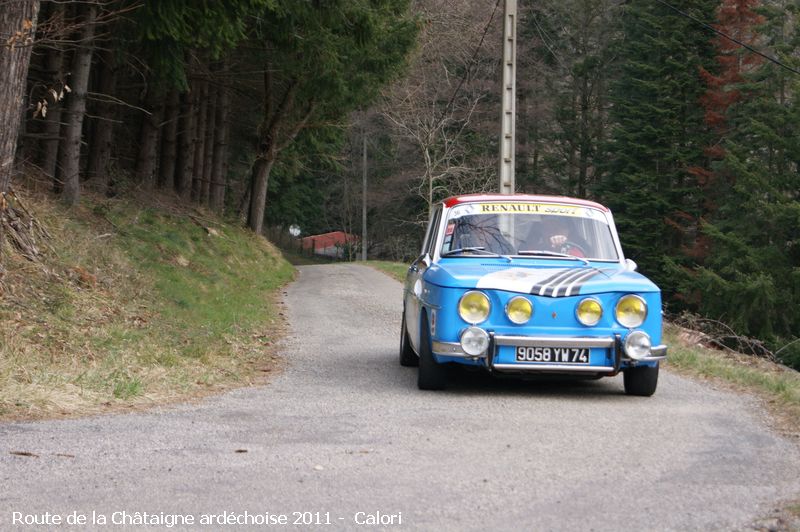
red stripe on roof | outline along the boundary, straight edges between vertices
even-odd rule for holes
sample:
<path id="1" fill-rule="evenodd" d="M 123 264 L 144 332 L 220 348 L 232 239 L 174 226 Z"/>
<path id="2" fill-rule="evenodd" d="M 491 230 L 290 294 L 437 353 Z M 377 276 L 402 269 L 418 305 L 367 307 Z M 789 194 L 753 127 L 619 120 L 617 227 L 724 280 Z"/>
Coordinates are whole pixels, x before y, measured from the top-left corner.
<path id="1" fill-rule="evenodd" d="M 444 205 L 449 208 L 459 204 L 468 203 L 495 202 L 514 202 L 553 203 L 575 205 L 594 208 L 607 212 L 610 212 L 608 208 L 598 203 L 592 201 L 562 196 L 518 194 L 509 195 L 501 194 L 470 194 L 451 197 L 444 200 Z"/>

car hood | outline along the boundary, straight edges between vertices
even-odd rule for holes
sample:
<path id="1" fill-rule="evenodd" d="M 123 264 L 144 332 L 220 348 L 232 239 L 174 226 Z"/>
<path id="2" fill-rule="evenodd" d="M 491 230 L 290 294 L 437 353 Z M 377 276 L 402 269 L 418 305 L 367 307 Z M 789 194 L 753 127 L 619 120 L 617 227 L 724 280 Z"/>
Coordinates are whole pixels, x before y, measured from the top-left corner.
<path id="1" fill-rule="evenodd" d="M 659 288 L 643 275 L 628 270 L 617 264 L 587 265 L 580 263 L 567 265 L 557 264 L 553 261 L 538 265 L 518 264 L 503 262 L 485 262 L 473 259 L 461 259 L 434 264 L 424 274 L 425 280 L 442 287 L 497 290 L 550 297 L 561 297 L 598 294 L 612 292 L 659 292 Z"/>

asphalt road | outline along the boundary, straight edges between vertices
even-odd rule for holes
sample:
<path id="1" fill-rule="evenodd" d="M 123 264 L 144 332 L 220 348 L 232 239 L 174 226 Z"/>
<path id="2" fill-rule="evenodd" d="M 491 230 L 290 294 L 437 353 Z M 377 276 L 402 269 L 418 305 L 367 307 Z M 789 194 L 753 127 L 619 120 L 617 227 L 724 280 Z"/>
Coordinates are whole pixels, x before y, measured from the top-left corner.
<path id="1" fill-rule="evenodd" d="M 285 343 L 286 369 L 268 385 L 235 391 L 200 403 L 145 412 L 74 420 L 0 425 L 0 530 L 56 530 L 64 525 L 13 526 L 13 519 L 48 519 L 43 513 L 86 516 L 87 524 L 76 528 L 96 530 L 167 530 L 166 526 L 119 526 L 113 520 L 129 522 L 142 512 L 168 523 L 172 513 L 195 523 L 170 530 L 321 529 L 377 529 L 363 523 L 379 512 L 402 522 L 381 528 L 396 530 L 741 530 L 780 500 L 800 495 L 800 454 L 796 446 L 769 431 L 755 401 L 664 373 L 655 397 L 638 398 L 623 396 L 621 377 L 577 384 L 497 381 L 466 375 L 446 392 L 419 392 L 415 386 L 416 369 L 399 367 L 396 359 L 402 287 L 382 274 L 359 265 L 303 266 L 298 281 L 288 288 L 286 299 L 293 330 Z M 266 526 L 218 525 L 220 519 L 262 519 L 267 511 L 275 520 L 284 514 L 289 523 Z M 329 522 L 320 526 L 292 525 L 297 520 Z M 214 525 L 200 525 L 203 514 L 214 515 Z M 35 453 L 38 457 L 11 455 L 20 451 Z"/>

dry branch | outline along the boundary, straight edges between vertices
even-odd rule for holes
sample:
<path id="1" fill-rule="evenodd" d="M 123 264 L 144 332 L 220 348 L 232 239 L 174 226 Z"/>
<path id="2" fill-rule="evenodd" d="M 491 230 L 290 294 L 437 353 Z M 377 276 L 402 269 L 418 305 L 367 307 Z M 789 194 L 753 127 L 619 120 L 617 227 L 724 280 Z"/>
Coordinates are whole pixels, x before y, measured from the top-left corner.
<path id="1" fill-rule="evenodd" d="M 7 193 L 0 193 L 0 251 L 4 242 L 8 242 L 20 255 L 33 262 L 38 262 L 42 251 L 42 247 L 52 238 L 46 229 L 27 208 L 24 203 L 11 188 Z"/>

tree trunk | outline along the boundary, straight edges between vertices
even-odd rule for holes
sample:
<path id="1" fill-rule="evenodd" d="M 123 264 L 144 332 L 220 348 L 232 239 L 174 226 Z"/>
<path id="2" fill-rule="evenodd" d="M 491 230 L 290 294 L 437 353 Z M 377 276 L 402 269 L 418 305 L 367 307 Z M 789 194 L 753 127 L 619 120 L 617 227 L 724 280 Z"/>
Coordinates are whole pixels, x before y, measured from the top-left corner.
<path id="1" fill-rule="evenodd" d="M 5 6 L 0 12 L 0 79 L 0 212 L 5 205 L 3 196 L 8 190 L 13 172 L 17 140 L 23 110 L 27 75 L 39 6 L 39 0 L 19 0 L 12 6 Z"/>
<path id="2" fill-rule="evenodd" d="M 194 169 L 192 183 L 192 190 L 191 197 L 193 201 L 199 201 L 201 196 L 202 182 L 204 172 L 205 152 L 206 124 L 208 101 L 208 81 L 204 80 L 200 83 L 198 97 L 199 101 L 196 103 L 197 121 L 195 131 Z"/>
<path id="3" fill-rule="evenodd" d="M 89 161 L 87 167 L 87 179 L 95 181 L 101 190 L 106 190 L 109 183 L 109 168 L 113 143 L 113 135 L 114 121 L 116 114 L 114 105 L 106 99 L 115 93 L 116 79 L 116 71 L 114 53 L 110 48 L 100 53 L 99 92 L 104 98 L 96 104 L 95 113 L 95 129 L 89 152 Z"/>
<path id="4" fill-rule="evenodd" d="M 138 182 L 150 186 L 154 184 L 154 177 L 156 169 L 158 157 L 158 136 L 164 108 L 162 103 L 158 103 L 156 95 L 151 92 L 153 89 L 149 88 L 147 98 L 147 106 L 152 110 L 150 114 L 146 114 L 143 118 L 140 133 L 140 140 L 136 163 L 135 171 Z"/>
<path id="5" fill-rule="evenodd" d="M 218 89 L 216 85 L 210 83 L 208 91 L 206 121 L 205 128 L 206 132 L 204 146 L 205 153 L 204 154 L 203 173 L 201 185 L 200 203 L 205 205 L 209 203 L 214 147 L 214 142 L 216 134 L 216 127 L 215 123 L 216 115 L 217 95 Z"/>
<path id="6" fill-rule="evenodd" d="M 223 85 L 218 91 L 216 110 L 215 127 L 216 131 L 213 154 L 212 170 L 210 180 L 210 206 L 215 212 L 219 213 L 223 212 L 226 187 L 228 150 L 227 146 L 229 131 L 229 97 L 226 89 Z"/>
<path id="7" fill-rule="evenodd" d="M 63 187 L 62 195 L 65 202 L 69 205 L 76 205 L 80 199 L 80 189 L 79 170 L 82 130 L 86 106 L 86 100 L 93 47 L 92 43 L 94 34 L 97 6 L 95 2 L 87 2 L 81 6 L 82 15 L 79 45 L 75 52 L 71 72 L 71 85 L 72 91 L 68 98 L 68 102 L 65 111 L 65 118 L 66 122 L 63 129 L 63 142 L 61 148 L 61 167 Z"/>
<path id="8" fill-rule="evenodd" d="M 255 233 L 260 235 L 262 231 L 265 211 L 269 177 L 276 158 L 276 154 L 274 148 L 267 149 L 266 157 L 259 157 L 253 166 L 251 183 L 250 206 L 248 217 L 248 227 Z"/>
<path id="9" fill-rule="evenodd" d="M 181 115 L 179 123 L 179 134 L 180 148 L 177 160 L 177 172 L 175 182 L 175 191 L 182 196 L 186 196 L 190 190 L 194 159 L 194 131 L 195 127 L 194 96 L 191 91 L 183 94 L 181 109 Z"/>
<path id="10" fill-rule="evenodd" d="M 244 187 L 238 206 L 237 212 L 240 220 L 243 223 L 247 223 L 249 215 L 250 199 L 252 190 L 253 174 L 253 167 L 252 169 L 248 170 L 249 176 L 247 183 Z"/>
<path id="11" fill-rule="evenodd" d="M 41 166 L 43 173 L 54 182 L 57 177 L 58 149 L 60 142 L 62 107 L 61 101 L 52 106 L 48 105 L 48 109 L 43 130 L 44 137 L 40 143 L 42 151 Z M 47 51 L 47 56 L 45 61 L 46 79 L 53 86 L 63 87 L 66 75 L 64 71 L 64 54 L 62 45 L 56 41 Z M 63 3 L 52 4 L 52 11 L 51 20 L 54 25 L 60 26 L 64 25 L 65 7 Z"/>
<path id="12" fill-rule="evenodd" d="M 158 188 L 166 188 L 172 186 L 174 182 L 175 175 L 177 148 L 177 142 L 178 120 L 180 108 L 179 94 L 176 89 L 172 89 L 169 94 L 167 101 L 165 115 L 165 122 L 161 132 L 162 141 L 160 166 L 158 178 Z"/>
<path id="13" fill-rule="evenodd" d="M 582 198 L 586 197 L 588 186 L 589 152 L 591 148 L 590 115 L 591 112 L 590 107 L 590 88 L 587 75 L 583 75 L 582 79 L 580 97 L 579 131 L 580 145 L 580 152 L 577 185 L 577 197 Z"/>

